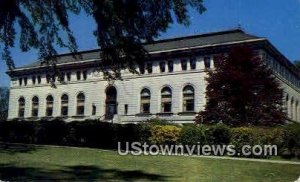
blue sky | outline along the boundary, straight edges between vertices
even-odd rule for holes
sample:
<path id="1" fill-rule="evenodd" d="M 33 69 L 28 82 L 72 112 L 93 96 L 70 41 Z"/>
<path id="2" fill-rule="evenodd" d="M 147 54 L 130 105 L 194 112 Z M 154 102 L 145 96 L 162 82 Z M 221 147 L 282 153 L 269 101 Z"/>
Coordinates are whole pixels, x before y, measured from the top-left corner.
<path id="1" fill-rule="evenodd" d="M 188 27 L 176 24 L 171 25 L 167 32 L 161 34 L 161 38 L 167 38 L 174 37 L 197 34 L 208 32 L 225 30 L 235 28 L 239 25 L 248 33 L 267 38 L 276 47 L 288 58 L 292 61 L 296 60 L 300 60 L 300 0 L 288 0 L 284 1 L 264 0 L 203 0 L 207 10 L 204 14 L 200 15 L 195 10 L 190 10 L 191 25 Z M 95 25 L 91 17 L 80 15 L 82 16 L 71 17 L 71 28 L 77 40 L 79 46 L 79 50 L 84 50 L 97 48 L 96 40 L 91 32 L 95 29 Z M 15 61 L 17 67 L 26 64 L 28 64 L 36 60 L 38 56 L 36 50 L 33 50 L 26 53 L 21 52 L 17 47 L 12 50 L 12 55 Z M 9 82 L 9 78 L 5 73 L 7 67 L 2 59 L 0 62 L 0 86 L 8 86 Z M 61 53 L 66 52 L 66 50 L 61 50 Z"/>

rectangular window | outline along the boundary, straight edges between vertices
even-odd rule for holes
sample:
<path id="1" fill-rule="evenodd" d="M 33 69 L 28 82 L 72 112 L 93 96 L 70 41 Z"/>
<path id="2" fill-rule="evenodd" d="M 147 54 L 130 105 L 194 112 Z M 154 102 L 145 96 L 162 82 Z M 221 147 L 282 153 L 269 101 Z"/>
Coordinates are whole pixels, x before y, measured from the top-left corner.
<path id="1" fill-rule="evenodd" d="M 169 72 L 173 72 L 173 61 L 168 61 L 168 70 Z"/>
<path id="2" fill-rule="evenodd" d="M 76 73 L 77 80 L 81 80 L 81 73 L 82 72 L 78 71 Z"/>
<path id="3" fill-rule="evenodd" d="M 20 78 L 19 79 L 19 86 L 22 86 L 22 80 L 24 79 Z"/>
<path id="4" fill-rule="evenodd" d="M 65 74 L 66 73 L 62 72 L 61 71 L 60 76 L 59 78 L 61 82 L 64 82 L 65 80 Z"/>
<path id="5" fill-rule="evenodd" d="M 87 71 L 83 71 L 83 80 L 87 80 Z"/>
<path id="6" fill-rule="evenodd" d="M 38 84 L 41 84 L 41 76 L 38 76 L 37 78 Z"/>
<path id="7" fill-rule="evenodd" d="M 159 63 L 160 71 L 161 73 L 165 72 L 165 62 L 161 62 Z"/>
<path id="8" fill-rule="evenodd" d="M 151 74 L 152 72 L 152 63 L 147 63 L 147 70 L 148 74 Z"/>
<path id="9" fill-rule="evenodd" d="M 124 114 L 127 115 L 128 113 L 128 104 L 125 104 L 124 107 Z"/>
<path id="10" fill-rule="evenodd" d="M 32 84 L 35 85 L 36 83 L 36 76 L 32 76 Z"/>
<path id="11" fill-rule="evenodd" d="M 140 74 L 144 74 L 145 72 L 145 68 L 144 64 L 140 64 L 139 66 L 139 70 Z"/>
<path id="12" fill-rule="evenodd" d="M 196 68 L 196 58 L 190 58 L 190 66 L 191 70 L 195 70 Z"/>
<path id="13" fill-rule="evenodd" d="M 204 57 L 204 62 L 205 68 L 210 68 L 210 57 Z"/>
<path id="14" fill-rule="evenodd" d="M 67 81 L 71 81 L 71 73 L 69 72 L 67 72 Z"/>
<path id="15" fill-rule="evenodd" d="M 186 59 L 182 59 L 181 62 L 181 69 L 184 70 L 182 71 L 187 70 L 187 60 Z"/>
<path id="16" fill-rule="evenodd" d="M 47 73 L 46 78 L 47 83 L 50 83 L 51 78 L 49 74 L 48 75 Z"/>
<path id="17" fill-rule="evenodd" d="M 25 77 L 24 80 L 24 85 L 27 86 L 27 77 Z"/>
<path id="18" fill-rule="evenodd" d="M 92 115 L 96 115 L 96 105 L 94 103 L 92 106 Z"/>

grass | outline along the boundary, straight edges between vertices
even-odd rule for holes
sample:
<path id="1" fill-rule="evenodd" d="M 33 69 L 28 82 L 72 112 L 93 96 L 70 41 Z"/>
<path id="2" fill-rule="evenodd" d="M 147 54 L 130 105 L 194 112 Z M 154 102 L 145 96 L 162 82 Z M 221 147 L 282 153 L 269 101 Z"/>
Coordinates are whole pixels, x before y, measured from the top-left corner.
<path id="1" fill-rule="evenodd" d="M 300 165 L 270 163 L 216 159 L 176 156 L 119 156 L 116 151 L 106 151 L 94 149 L 80 148 L 56 147 L 47 146 L 43 147 L 36 147 L 23 145 L 2 145 L 0 152 L 0 180 L 17 181 L 36 181 L 41 180 L 76 181 L 205 181 L 241 181 L 245 182 L 250 181 L 262 181 L 266 182 L 285 181 L 295 181 L 300 176 Z"/>

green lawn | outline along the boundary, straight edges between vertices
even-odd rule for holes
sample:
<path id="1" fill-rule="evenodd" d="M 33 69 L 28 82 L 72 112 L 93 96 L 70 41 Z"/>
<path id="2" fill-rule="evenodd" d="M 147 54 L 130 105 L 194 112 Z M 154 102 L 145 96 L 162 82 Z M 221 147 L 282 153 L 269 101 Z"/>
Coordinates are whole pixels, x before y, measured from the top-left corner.
<path id="1" fill-rule="evenodd" d="M 300 176 L 300 165 L 266 163 L 258 162 L 238 161 L 219 159 L 213 159 L 189 157 L 177 156 L 120 156 L 114 151 L 105 151 L 94 149 L 78 148 L 56 147 L 47 147 L 3 146 L 2 144 L 0 154 L 0 180 L 19 181 L 39 180 L 80 181 L 205 181 L 239 181 L 237 182 L 256 181 L 272 182 L 279 181 L 294 181 Z"/>

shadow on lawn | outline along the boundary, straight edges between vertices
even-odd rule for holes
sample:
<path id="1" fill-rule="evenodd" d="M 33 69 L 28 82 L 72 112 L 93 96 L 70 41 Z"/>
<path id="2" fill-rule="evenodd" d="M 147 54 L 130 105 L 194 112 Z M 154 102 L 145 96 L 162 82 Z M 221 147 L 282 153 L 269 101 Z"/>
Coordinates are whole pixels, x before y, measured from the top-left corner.
<path id="1" fill-rule="evenodd" d="M 167 176 L 160 175 L 147 173 L 139 170 L 129 171 L 125 170 L 113 169 L 103 169 L 96 166 L 84 166 L 82 165 L 78 166 L 64 167 L 60 170 L 53 170 L 47 171 L 46 169 L 18 167 L 12 164 L 5 165 L 0 165 L 0 180 L 17 181 L 31 181 L 48 180 L 71 181 L 90 181 L 94 180 L 99 181 L 114 181 L 118 180 L 125 181 L 167 181 Z"/>
<path id="2" fill-rule="evenodd" d="M 0 143 L 0 153 L 16 154 L 17 153 L 28 153 L 34 151 L 35 151 L 40 148 L 41 148 L 43 147 L 32 146 L 34 145 L 22 144 L 16 144 Z"/>

